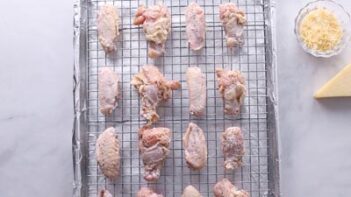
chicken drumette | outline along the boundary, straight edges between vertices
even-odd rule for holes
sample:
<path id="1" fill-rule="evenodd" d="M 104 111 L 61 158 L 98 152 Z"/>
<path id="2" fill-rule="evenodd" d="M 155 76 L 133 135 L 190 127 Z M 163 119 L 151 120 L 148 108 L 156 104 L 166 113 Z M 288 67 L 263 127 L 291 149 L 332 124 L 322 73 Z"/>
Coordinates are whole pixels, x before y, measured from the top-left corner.
<path id="1" fill-rule="evenodd" d="M 245 23 L 246 25 L 246 20 L 245 13 L 241 10 L 233 3 L 224 3 L 219 6 L 219 13 L 220 19 L 224 28 L 225 34 L 226 34 L 227 46 L 231 48 L 232 47 L 240 46 L 244 44 L 243 30 Z"/>
<path id="2" fill-rule="evenodd" d="M 120 21 L 116 8 L 112 5 L 106 5 L 102 7 L 101 7 L 98 13 L 97 18 L 97 23 L 98 39 L 105 52 L 108 53 L 112 52 L 116 50 L 116 43 L 115 43 L 119 34 L 119 19 Z"/>
<path id="3" fill-rule="evenodd" d="M 159 4 L 159 5 L 150 6 L 148 9 L 143 6 L 139 7 L 136 12 L 134 21 L 134 25 L 139 25 L 143 24 L 143 28 L 145 35 L 146 39 L 149 43 L 148 56 L 151 58 L 157 58 L 162 55 L 165 51 L 165 43 L 171 28 L 171 24 L 170 15 L 167 7 L 164 5 Z"/>
<path id="4" fill-rule="evenodd" d="M 133 77 L 131 83 L 138 91 L 141 97 L 142 102 L 141 113 L 146 120 L 147 118 L 149 124 L 156 122 L 159 118 L 159 117 L 156 111 L 157 107 L 161 101 L 166 101 L 170 98 L 171 94 L 171 90 L 175 90 L 180 88 L 180 84 L 179 81 L 170 81 L 166 80 L 164 76 L 160 72 L 156 66 L 150 65 L 146 65 L 142 67 L 140 72 Z"/>
<path id="5" fill-rule="evenodd" d="M 220 181 L 216 183 L 213 189 L 214 196 L 217 197 L 250 197 L 249 193 L 244 190 L 239 190 L 227 179 L 225 178 Z"/>
<path id="6" fill-rule="evenodd" d="M 139 148 L 141 157 L 143 161 L 144 167 L 144 179 L 148 181 L 157 181 L 160 175 L 160 170 L 163 165 L 165 160 L 169 153 L 169 147 L 171 140 L 171 133 L 170 129 L 160 127 L 151 129 L 146 127 L 144 127 L 139 130 Z"/>
<path id="7" fill-rule="evenodd" d="M 189 45 L 192 50 L 199 50 L 203 48 L 205 44 L 206 27 L 204 11 L 197 3 L 193 2 L 187 7 L 185 15 L 186 21 L 186 32 L 188 40 Z"/>
<path id="8" fill-rule="evenodd" d="M 224 110 L 225 114 L 232 115 L 236 115 L 240 113 L 240 108 L 243 103 L 245 97 L 246 91 L 245 84 L 244 86 L 245 81 L 244 77 L 242 75 L 239 71 L 225 70 L 221 68 L 217 68 L 216 71 L 218 85 L 219 91 L 222 96 L 224 103 Z"/>
<path id="9" fill-rule="evenodd" d="M 244 148 L 244 141 L 242 132 L 240 128 L 238 127 L 229 127 L 222 133 L 221 138 L 221 145 L 224 156 L 224 165 L 225 169 L 230 170 L 232 170 L 242 166 L 243 161 L 243 157 L 245 153 Z"/>

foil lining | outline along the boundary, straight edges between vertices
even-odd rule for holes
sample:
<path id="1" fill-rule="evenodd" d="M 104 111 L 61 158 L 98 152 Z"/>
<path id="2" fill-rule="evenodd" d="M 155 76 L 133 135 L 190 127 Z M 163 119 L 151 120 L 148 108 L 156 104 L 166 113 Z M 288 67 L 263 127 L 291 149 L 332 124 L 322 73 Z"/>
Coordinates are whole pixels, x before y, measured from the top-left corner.
<path id="1" fill-rule="evenodd" d="M 275 31 L 275 1 L 263 0 L 239 0 L 234 2 L 248 14 L 248 24 L 246 31 L 246 43 L 240 51 L 231 51 L 225 47 L 223 31 L 218 19 L 218 5 L 223 1 L 215 0 L 211 1 L 201 0 L 196 1 L 205 8 L 208 30 L 206 36 L 206 48 L 197 55 L 188 49 L 185 35 L 184 10 L 188 2 L 184 0 L 174 1 L 164 1 L 172 13 L 172 32 L 166 44 L 166 55 L 155 62 L 147 58 L 147 45 L 141 28 L 130 25 L 138 4 L 151 5 L 156 1 L 126 0 L 117 1 L 101 0 L 75 0 L 74 5 L 74 49 L 75 54 L 74 69 L 74 122 L 72 140 L 73 164 L 74 172 L 73 197 L 96 196 L 101 188 L 108 188 L 114 196 L 134 196 L 139 188 L 147 185 L 165 196 L 180 196 L 184 188 L 190 184 L 198 188 L 203 196 L 213 196 L 212 186 L 223 177 L 229 178 L 238 187 L 249 191 L 252 196 L 280 196 L 279 185 L 279 160 L 277 95 Z M 142 65 L 149 63 L 156 64 L 168 79 L 181 80 L 182 91 L 174 91 L 171 100 L 158 108 L 161 119 L 155 126 L 167 126 L 173 131 L 171 152 L 162 171 L 158 182 L 149 184 L 143 179 L 143 170 L 137 146 L 137 130 L 146 123 L 139 115 L 140 102 L 137 92 L 129 84 L 132 76 L 137 73 Z M 247 78 L 248 94 L 240 117 L 231 117 L 223 114 L 223 104 L 216 87 L 214 70 L 216 66 L 241 70 Z M 115 126 L 122 142 L 122 159 L 121 176 L 115 183 L 106 180 L 97 166 L 95 158 L 95 139 L 107 126 Z M 96 25 L 96 14 L 99 7 L 105 4 L 113 4 L 119 9 L 121 17 L 121 37 L 117 44 L 118 52 L 112 56 L 106 56 L 97 40 Z M 111 118 L 105 118 L 98 110 L 97 91 L 97 72 L 101 66 L 110 66 L 121 76 L 122 98 L 118 107 Z M 205 168 L 197 173 L 188 169 L 185 163 L 182 146 L 182 135 L 191 120 L 196 123 L 205 130 L 208 146 L 209 160 Z M 220 149 L 219 137 L 222 131 L 229 126 L 241 126 L 244 132 L 246 155 L 244 159 L 244 167 L 234 172 L 226 172 L 223 168 L 223 156 Z M 188 114 L 188 98 L 185 80 L 185 69 L 192 65 L 198 65 L 206 75 L 208 97 L 206 115 L 200 119 Z"/>

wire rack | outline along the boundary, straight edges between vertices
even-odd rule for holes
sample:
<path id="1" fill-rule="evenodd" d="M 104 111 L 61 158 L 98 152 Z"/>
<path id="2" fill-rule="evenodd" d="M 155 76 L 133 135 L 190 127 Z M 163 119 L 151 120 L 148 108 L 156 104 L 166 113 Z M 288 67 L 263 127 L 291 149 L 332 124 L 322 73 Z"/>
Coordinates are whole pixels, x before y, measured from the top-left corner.
<path id="1" fill-rule="evenodd" d="M 134 13 L 139 5 L 154 5 L 160 1 L 124 0 L 113 1 L 95 0 L 87 0 L 83 6 L 86 6 L 85 37 L 83 41 L 86 47 L 84 53 L 86 65 L 84 75 L 86 92 L 86 116 L 87 142 L 83 156 L 85 160 L 82 174 L 86 182 L 84 196 L 96 196 L 102 188 L 106 188 L 115 196 L 134 196 L 141 186 L 147 185 L 165 196 L 180 196 L 184 188 L 190 184 L 196 187 L 203 196 L 213 196 L 212 189 L 215 183 L 225 177 L 231 180 L 237 187 L 249 191 L 252 197 L 273 196 L 270 184 L 271 154 L 269 130 L 269 122 L 270 113 L 268 109 L 267 62 L 266 37 L 265 0 L 242 0 L 232 1 L 241 9 L 245 11 L 248 21 L 245 30 L 245 44 L 241 49 L 231 50 L 226 47 L 225 37 L 218 13 L 218 5 L 229 1 L 215 0 L 197 0 L 198 4 L 204 8 L 207 26 L 206 39 L 206 46 L 202 51 L 194 53 L 188 47 L 185 31 L 185 8 L 191 2 L 184 0 L 172 0 L 162 2 L 169 7 L 172 19 L 171 33 L 166 43 L 166 53 L 157 60 L 147 58 L 147 44 L 141 27 L 137 27 L 132 24 Z M 132 78 L 144 64 L 155 64 L 168 79 L 181 81 L 182 89 L 174 91 L 170 100 L 158 108 L 160 119 L 154 126 L 168 127 L 173 131 L 172 136 L 171 151 L 161 172 L 161 176 L 157 183 L 147 183 L 143 178 L 143 165 L 139 155 L 138 142 L 138 129 L 144 125 L 145 121 L 140 115 L 140 99 L 138 94 L 130 84 Z M 240 70 L 246 78 L 246 84 L 248 93 L 239 117 L 229 116 L 223 113 L 223 101 L 217 89 L 215 73 L 215 67 Z M 121 175 L 115 182 L 111 182 L 104 177 L 97 165 L 95 154 L 95 145 L 98 135 L 109 126 L 116 127 L 121 143 Z M 96 15 L 100 7 L 106 4 L 113 4 L 118 8 L 121 18 L 121 31 L 116 54 L 107 56 L 97 40 Z M 186 167 L 182 145 L 182 137 L 190 121 L 195 122 L 204 130 L 208 146 L 208 160 L 206 165 L 201 171 L 195 172 Z M 120 87 L 122 97 L 119 101 L 119 105 L 111 117 L 105 118 L 98 110 L 98 71 L 103 66 L 112 67 L 121 78 Z M 232 172 L 225 172 L 223 165 L 223 156 L 220 146 L 220 134 L 229 126 L 239 126 L 243 129 L 246 154 L 244 158 L 244 166 Z M 205 116 L 199 118 L 189 115 L 188 94 L 185 78 L 185 71 L 190 66 L 199 66 L 206 76 L 207 96 L 207 104 Z"/>

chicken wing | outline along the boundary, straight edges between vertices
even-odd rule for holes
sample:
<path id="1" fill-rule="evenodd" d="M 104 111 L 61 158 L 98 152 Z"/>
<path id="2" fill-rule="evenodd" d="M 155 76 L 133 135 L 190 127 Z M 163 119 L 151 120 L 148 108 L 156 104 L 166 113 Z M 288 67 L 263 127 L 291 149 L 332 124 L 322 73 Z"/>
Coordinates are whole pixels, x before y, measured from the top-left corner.
<path id="1" fill-rule="evenodd" d="M 243 157 L 245 153 L 244 148 L 244 144 L 243 135 L 241 129 L 238 127 L 229 127 L 222 133 L 221 138 L 221 143 L 222 149 L 224 156 L 224 165 L 225 169 L 230 170 L 232 170 L 242 166 L 243 161 Z"/>
<path id="2" fill-rule="evenodd" d="M 214 196 L 217 197 L 250 197 L 249 193 L 244 190 L 239 190 L 227 179 L 225 178 L 220 181 L 216 183 L 213 189 Z"/>
<path id="3" fill-rule="evenodd" d="M 184 190 L 182 196 L 183 197 L 202 197 L 202 196 L 198 190 L 194 187 L 192 185 L 188 185 Z"/>
<path id="4" fill-rule="evenodd" d="M 225 34 L 226 34 L 227 46 L 231 48 L 231 47 L 242 46 L 244 43 L 243 30 L 244 26 L 246 23 L 246 18 L 245 13 L 241 10 L 233 3 L 224 3 L 219 6 L 219 13 L 220 19 L 224 28 Z"/>
<path id="5" fill-rule="evenodd" d="M 206 141 L 205 136 L 202 129 L 197 125 L 191 122 L 190 122 L 186 131 L 183 137 L 183 143 L 185 154 L 185 158 L 188 166 L 194 170 L 198 170 L 204 167 L 207 161 L 207 145 Z"/>
<path id="6" fill-rule="evenodd" d="M 200 68 L 196 67 L 189 67 L 186 72 L 186 78 L 188 87 L 189 95 L 189 105 L 190 114 L 192 114 L 196 116 L 200 116 L 203 115 L 206 105 L 206 79 L 204 74 L 202 73 Z"/>
<path id="7" fill-rule="evenodd" d="M 155 122 L 159 119 L 159 115 L 157 114 L 156 110 L 158 106 L 161 101 L 166 101 L 170 98 L 171 94 L 171 90 L 175 90 L 180 88 L 180 84 L 179 81 L 170 81 L 166 80 L 162 73 L 158 69 L 158 68 L 152 65 L 146 65 L 142 67 L 140 72 L 133 77 L 131 83 L 138 91 L 141 97 L 142 102 L 141 113 L 148 122 L 149 125 Z"/>
<path id="8" fill-rule="evenodd" d="M 119 19 L 120 21 L 116 8 L 112 5 L 106 5 L 102 7 L 101 7 L 98 13 L 97 18 L 97 23 L 98 39 L 105 52 L 108 53 L 112 52 L 116 50 L 116 43 L 115 43 L 119 34 Z"/>
<path id="9" fill-rule="evenodd" d="M 99 79 L 98 90 L 99 88 L 98 97 L 99 95 L 100 112 L 104 114 L 106 116 L 110 116 L 115 108 L 118 106 L 118 102 L 119 90 L 118 86 L 119 78 L 117 75 L 111 68 L 110 68 L 105 67 L 101 68 L 98 75 Z"/>
<path id="10" fill-rule="evenodd" d="M 240 71 L 224 70 L 221 68 L 217 68 L 216 71 L 218 85 L 219 91 L 222 96 L 224 103 L 224 110 L 225 114 L 232 115 L 238 115 L 240 112 L 240 108 L 244 101 L 246 90 L 244 83 L 245 83 L 245 80 Z"/>
<path id="11" fill-rule="evenodd" d="M 146 187 L 142 187 L 139 191 L 138 190 L 137 197 L 163 197 L 163 195 L 155 193 L 154 191 Z"/>
<path id="12" fill-rule="evenodd" d="M 194 2 L 193 2 L 187 7 L 185 15 L 186 21 L 186 32 L 188 40 L 189 45 L 192 50 L 199 50 L 203 48 L 205 44 L 206 25 L 205 20 L 204 10 L 198 4 Z"/>
<path id="13" fill-rule="evenodd" d="M 99 196 L 97 197 L 113 197 L 111 193 L 106 189 L 102 189 L 99 193 Z"/>
<path id="14" fill-rule="evenodd" d="M 149 43 L 148 56 L 153 59 L 157 58 L 162 55 L 165 51 L 165 43 L 171 28 L 171 24 L 170 15 L 167 7 L 164 5 L 159 4 L 159 5 L 150 6 L 148 9 L 143 6 L 139 7 L 136 12 L 134 21 L 134 25 L 139 25 L 143 24 L 143 28 L 145 35 L 146 39 Z"/>
<path id="15" fill-rule="evenodd" d="M 144 179 L 148 181 L 157 181 L 160 175 L 160 170 L 163 165 L 165 160 L 169 153 L 169 147 L 171 140 L 171 133 L 170 129 L 166 128 L 158 127 L 160 128 L 154 128 L 150 129 L 146 127 L 140 129 L 139 134 L 139 144 L 140 154 L 143 161 L 144 167 Z"/>
<path id="16" fill-rule="evenodd" d="M 99 136 L 96 143 L 96 156 L 97 162 L 103 174 L 112 181 L 116 179 L 119 174 L 120 166 L 120 143 L 118 137 L 114 128 L 113 127 L 109 127 L 102 133 Z"/>

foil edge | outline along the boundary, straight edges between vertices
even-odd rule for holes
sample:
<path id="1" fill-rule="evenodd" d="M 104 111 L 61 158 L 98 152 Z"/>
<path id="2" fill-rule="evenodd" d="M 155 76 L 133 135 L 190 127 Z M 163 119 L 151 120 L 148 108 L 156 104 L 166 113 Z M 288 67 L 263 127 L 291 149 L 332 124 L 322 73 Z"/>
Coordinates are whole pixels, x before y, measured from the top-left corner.
<path id="1" fill-rule="evenodd" d="M 281 196 L 280 189 L 280 164 L 279 157 L 280 159 L 279 131 L 279 123 L 278 98 L 277 67 L 276 35 L 276 0 L 266 0 L 264 4 L 266 17 L 265 17 L 267 27 L 266 30 L 266 36 L 267 42 L 270 46 L 268 48 L 267 55 L 269 59 L 267 69 L 267 95 L 268 99 L 267 104 L 267 112 L 272 115 L 267 118 L 269 128 L 268 132 L 268 136 L 270 140 L 269 145 L 271 157 L 268 166 L 270 167 L 269 171 L 270 177 L 269 179 L 270 183 L 270 193 L 266 196 L 277 197 Z"/>
<path id="2" fill-rule="evenodd" d="M 81 0 L 75 0 L 73 6 L 74 6 L 73 25 L 74 29 L 73 34 L 74 32 L 73 41 L 74 52 L 73 79 L 73 99 L 74 115 L 72 137 L 72 145 L 73 167 L 74 178 L 73 183 L 73 197 L 78 197 L 82 196 L 82 173 L 81 175 L 82 168 L 81 163 L 82 155 L 80 143 L 80 120 L 81 116 L 80 95 L 80 38 L 81 24 L 80 26 L 81 20 Z"/>

